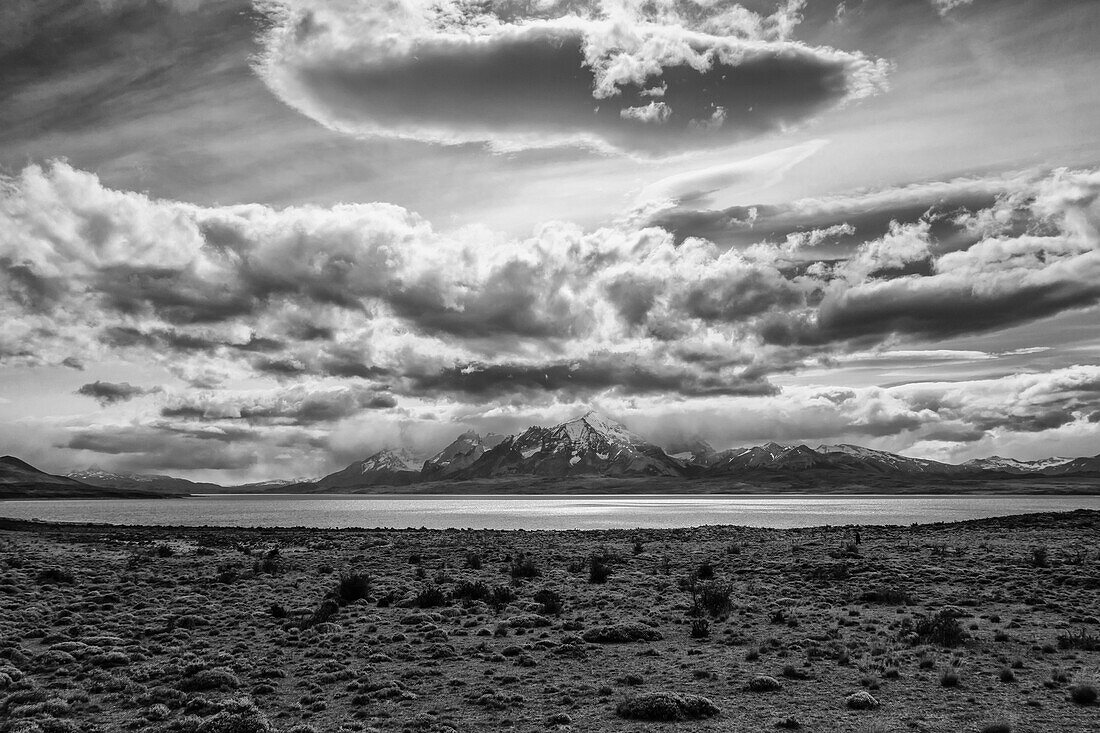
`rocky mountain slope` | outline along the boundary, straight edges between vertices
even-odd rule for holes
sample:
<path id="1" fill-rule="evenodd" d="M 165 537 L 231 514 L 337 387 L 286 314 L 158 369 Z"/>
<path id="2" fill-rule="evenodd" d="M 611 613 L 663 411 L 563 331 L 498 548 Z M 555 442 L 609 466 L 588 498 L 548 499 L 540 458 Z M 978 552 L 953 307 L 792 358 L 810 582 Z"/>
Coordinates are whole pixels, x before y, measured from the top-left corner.
<path id="1" fill-rule="evenodd" d="M 401 486 L 421 480 L 423 462 L 405 450 L 384 449 L 361 461 L 354 462 L 342 470 L 326 476 L 311 484 L 300 484 L 295 486 L 295 491 L 329 492 L 362 487 L 380 485 Z M 274 490 L 285 490 L 286 486 Z"/>

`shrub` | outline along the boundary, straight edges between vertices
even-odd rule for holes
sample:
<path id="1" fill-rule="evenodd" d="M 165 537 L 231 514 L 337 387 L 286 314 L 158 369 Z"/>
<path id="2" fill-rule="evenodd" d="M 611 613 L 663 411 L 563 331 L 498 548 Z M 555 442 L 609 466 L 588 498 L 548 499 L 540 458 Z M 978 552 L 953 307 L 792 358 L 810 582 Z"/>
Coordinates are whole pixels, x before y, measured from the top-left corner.
<path id="1" fill-rule="evenodd" d="M 453 598 L 469 601 L 486 601 L 491 597 L 492 592 L 488 586 L 482 581 L 474 581 L 462 580 L 455 584 L 452 594 Z"/>
<path id="2" fill-rule="evenodd" d="M 961 680 L 960 676 L 956 670 L 948 668 L 941 674 L 940 681 L 941 686 L 946 687 L 955 687 L 959 685 Z"/>
<path id="3" fill-rule="evenodd" d="M 531 558 L 522 553 L 520 553 L 510 566 L 509 571 L 512 578 L 517 579 L 522 579 L 538 577 L 541 573 Z"/>
<path id="4" fill-rule="evenodd" d="M 465 564 L 466 568 L 474 570 L 480 570 L 482 567 L 482 560 L 479 554 L 474 552 L 467 552 L 465 556 Z"/>
<path id="5" fill-rule="evenodd" d="M 662 639 L 660 632 L 644 624 L 637 622 L 623 622 L 618 624 L 596 627 L 586 632 L 582 637 L 584 641 L 595 643 L 626 643 L 638 641 L 654 641 Z"/>
<path id="6" fill-rule="evenodd" d="M 1100 636 L 1090 634 L 1082 627 L 1076 634 L 1072 632 L 1058 636 L 1057 643 L 1059 649 L 1076 649 L 1088 651 L 1096 651 L 1100 650 Z"/>
<path id="7" fill-rule="evenodd" d="M 1038 567 L 1042 568 L 1049 567 L 1049 551 L 1047 547 L 1043 546 L 1039 546 L 1031 549 L 1031 565 L 1034 567 Z"/>
<path id="8" fill-rule="evenodd" d="M 254 562 L 253 566 L 253 570 L 256 575 L 263 573 L 271 575 L 276 575 L 282 571 L 282 566 L 279 548 L 273 548 L 266 553 L 262 559 Z"/>
<path id="9" fill-rule="evenodd" d="M 196 733 L 269 733 L 272 729 L 270 723 L 264 714 L 250 700 L 238 698 L 225 701 L 222 705 L 222 709 L 216 714 L 204 720 L 198 729 Z"/>
<path id="10" fill-rule="evenodd" d="M 947 647 L 958 645 L 963 640 L 965 633 L 953 612 L 946 610 L 942 610 L 935 615 L 919 619 L 912 630 L 922 643 L 932 643 Z"/>
<path id="11" fill-rule="evenodd" d="M 1002 683 L 1010 683 L 1016 681 L 1016 676 L 1014 672 L 1011 668 L 1006 667 L 1000 670 L 999 674 L 999 678 Z"/>
<path id="12" fill-rule="evenodd" d="M 729 612 L 731 605 L 732 586 L 728 583 L 709 582 L 701 584 L 698 591 L 698 602 L 702 609 L 706 610 L 712 617 L 717 617 Z"/>
<path id="13" fill-rule="evenodd" d="M 692 621 L 690 634 L 692 638 L 701 639 L 709 636 L 709 621 L 705 618 L 697 618 Z"/>
<path id="14" fill-rule="evenodd" d="M 280 603 L 272 603 L 268 610 L 270 615 L 275 618 L 285 618 L 289 615 L 287 611 Z"/>
<path id="15" fill-rule="evenodd" d="M 493 608 L 498 611 L 516 599 L 516 595 L 514 591 L 507 586 L 495 586 L 490 596 L 487 600 L 488 604 Z"/>
<path id="16" fill-rule="evenodd" d="M 605 558 L 599 555 L 592 555 L 589 559 L 589 583 L 594 584 L 602 584 L 606 582 L 612 571 L 607 563 Z"/>
<path id="17" fill-rule="evenodd" d="M 321 604 L 303 624 L 303 628 L 308 628 L 318 624 L 327 622 L 338 612 L 339 606 L 337 602 L 331 599 L 326 599 Z"/>
<path id="18" fill-rule="evenodd" d="M 541 604 L 543 614 L 556 615 L 560 614 L 563 609 L 563 601 L 561 595 L 552 589 L 544 588 L 534 594 L 533 599 L 536 602 Z"/>
<path id="19" fill-rule="evenodd" d="M 70 571 L 55 567 L 42 570 L 37 574 L 36 579 L 39 584 L 51 584 L 70 583 L 74 582 L 74 576 Z"/>
<path id="20" fill-rule="evenodd" d="M 426 608 L 442 606 L 447 603 L 447 598 L 445 593 L 438 587 L 433 585 L 429 585 L 420 592 L 415 598 L 414 603 L 420 608 Z"/>
<path id="21" fill-rule="evenodd" d="M 845 699 L 845 704 L 849 709 L 858 710 L 869 710 L 879 708 L 879 702 L 869 693 L 865 691 L 859 691 L 848 695 Z"/>
<path id="22" fill-rule="evenodd" d="M 714 578 L 714 569 L 709 561 L 704 561 L 695 572 L 696 577 L 701 580 L 708 580 Z"/>
<path id="23" fill-rule="evenodd" d="M 780 690 L 782 687 L 781 683 L 775 678 L 767 675 L 758 675 L 749 680 L 747 685 L 747 689 L 754 692 L 767 692 Z"/>
<path id="24" fill-rule="evenodd" d="M 1097 703 L 1098 695 L 1096 688 L 1094 686 L 1086 684 L 1079 684 L 1070 689 L 1070 698 L 1075 704 L 1085 706 L 1095 705 Z"/>
<path id="25" fill-rule="evenodd" d="M 203 669 L 194 672 L 180 682 L 177 686 L 181 691 L 189 692 L 237 689 L 241 684 L 239 678 L 229 671 L 221 668 Z"/>
<path id="26" fill-rule="evenodd" d="M 163 543 L 156 546 L 155 551 L 157 556 L 161 558 L 165 558 L 173 556 L 175 553 L 173 549 L 168 545 Z"/>
<path id="27" fill-rule="evenodd" d="M 347 605 L 356 600 L 367 598 L 370 594 L 372 580 L 370 574 L 360 573 L 347 573 L 341 575 L 335 590 L 335 596 L 339 605 Z"/>
<path id="28" fill-rule="evenodd" d="M 621 717 L 630 719 L 656 721 L 673 721 L 706 718 L 719 714 L 720 710 L 713 702 L 702 696 L 661 691 L 631 697 L 621 702 L 616 708 L 616 714 Z"/>

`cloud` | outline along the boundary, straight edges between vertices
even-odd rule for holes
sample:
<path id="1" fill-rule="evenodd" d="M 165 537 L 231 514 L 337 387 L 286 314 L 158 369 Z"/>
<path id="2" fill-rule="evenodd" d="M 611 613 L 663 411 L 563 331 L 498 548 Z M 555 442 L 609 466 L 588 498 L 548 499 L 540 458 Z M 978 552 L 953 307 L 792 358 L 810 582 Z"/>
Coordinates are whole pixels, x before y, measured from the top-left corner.
<path id="1" fill-rule="evenodd" d="M 741 247 L 762 241 L 780 242 L 804 232 L 823 229 L 841 223 L 849 224 L 853 231 L 841 233 L 817 244 L 829 256 L 845 254 L 860 243 L 872 240 L 887 233 L 891 222 L 912 223 L 925 219 L 935 222 L 938 235 L 950 240 L 949 247 L 962 246 L 977 239 L 954 226 L 953 214 L 960 210 L 983 210 L 993 206 L 998 197 L 1033 186 L 1038 176 L 1015 174 L 988 178 L 960 178 L 950 181 L 921 183 L 872 191 L 860 191 L 819 198 L 807 198 L 779 204 L 745 204 L 718 210 L 690 208 L 701 197 L 693 195 L 691 183 L 677 185 L 676 178 L 656 184 L 639 200 L 676 202 L 681 205 L 655 207 L 644 213 L 641 222 L 673 231 L 680 241 L 689 237 L 705 238 L 721 245 Z M 769 158 L 790 152 L 790 166 L 817 150 L 800 146 L 770 154 Z M 706 186 L 698 186 L 702 193 L 709 193 Z M 705 180 L 705 171 L 698 174 Z"/>
<path id="2" fill-rule="evenodd" d="M 130 424 L 89 427 L 78 429 L 62 447 L 99 455 L 114 456 L 111 464 L 115 470 L 210 470 L 233 471 L 248 469 L 259 460 L 259 452 L 253 442 L 257 436 L 244 432 L 217 430 L 184 432 L 167 425 Z"/>
<path id="3" fill-rule="evenodd" d="M 56 162 L 48 167 L 31 166 L 4 180 L 0 211 L 0 359 L 9 364 L 57 364 L 70 357 L 84 361 L 112 357 L 151 359 L 196 388 L 214 389 L 232 380 L 273 379 L 285 388 L 326 379 L 355 380 L 373 406 L 348 397 L 353 409 L 370 409 L 428 394 L 442 400 L 475 401 L 483 395 L 573 399 L 605 393 L 691 397 L 772 392 L 771 377 L 906 337 L 922 342 L 1011 327 L 1100 303 L 1099 172 L 1071 171 L 941 183 L 802 201 L 745 214 L 745 233 L 760 225 L 754 242 L 733 248 L 628 219 L 590 232 L 568 223 L 548 222 L 524 238 L 509 238 L 477 227 L 444 233 L 402 207 L 379 203 L 276 209 L 260 205 L 203 207 L 107 189 L 92 175 Z M 241 418 L 310 422 L 291 405 L 260 402 L 242 411 Z M 864 234 L 850 220 L 861 207 L 873 212 L 880 228 Z M 907 223 L 894 218 L 898 211 L 925 211 Z M 785 233 L 777 242 L 764 232 Z"/>
<path id="4" fill-rule="evenodd" d="M 271 390 L 233 391 L 212 391 L 179 395 L 160 411 L 163 417 L 211 421 L 241 421 L 257 424 L 274 425 L 309 425 L 335 422 L 368 410 L 386 410 L 397 406 L 395 398 L 386 392 L 359 385 L 328 387 L 298 385 L 291 387 Z"/>
<path id="5" fill-rule="evenodd" d="M 271 20 L 256 70 L 279 99 L 329 128 L 353 134 L 385 136 L 451 144 L 477 142 L 508 149 L 576 144 L 665 155 L 676 150 L 716 146 L 788 127 L 842 104 L 884 89 L 888 64 L 860 54 L 826 47 L 813 47 L 787 39 L 801 3 L 790 3 L 768 19 L 739 7 L 695 6 L 696 13 L 676 13 L 677 3 L 571 5 L 554 13 L 519 18 L 492 4 L 403 2 L 352 5 L 324 0 L 290 0 L 260 4 Z"/>
<path id="6" fill-rule="evenodd" d="M 125 382 L 121 383 L 115 383 L 98 380 L 92 383 L 85 384 L 76 390 L 77 394 L 94 398 L 103 406 L 128 401 L 136 397 L 159 392 L 159 388 L 148 389 L 135 386 Z"/>

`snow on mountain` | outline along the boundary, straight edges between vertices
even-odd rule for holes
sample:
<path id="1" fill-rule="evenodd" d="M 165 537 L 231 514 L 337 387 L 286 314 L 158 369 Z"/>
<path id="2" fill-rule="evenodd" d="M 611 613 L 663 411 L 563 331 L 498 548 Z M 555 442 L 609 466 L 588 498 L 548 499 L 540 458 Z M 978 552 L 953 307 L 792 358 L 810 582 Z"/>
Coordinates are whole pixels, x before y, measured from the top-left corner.
<path id="1" fill-rule="evenodd" d="M 848 444 L 838 444 L 836 445 L 822 445 L 817 448 L 817 452 L 827 455 L 834 454 L 850 456 L 862 464 L 889 472 L 939 474 L 958 472 L 958 468 L 952 465 L 927 459 L 913 458 L 885 451 Z"/>
<path id="2" fill-rule="evenodd" d="M 328 475 L 314 483 L 314 491 L 328 491 L 380 485 L 406 485 L 420 480 L 423 461 L 404 449 L 384 449 L 360 461 L 354 462 L 342 470 Z"/>
<path id="3" fill-rule="evenodd" d="M 224 491 L 224 487 L 213 483 L 195 482 L 186 479 L 165 475 L 105 471 L 95 465 L 85 470 L 68 472 L 67 477 L 94 486 L 110 488 L 153 491 L 168 494 L 207 493 Z"/>
<path id="4" fill-rule="evenodd" d="M 420 471 L 423 461 L 414 457 L 409 451 L 402 449 L 395 450 L 385 449 L 358 463 L 361 473 L 365 474 L 374 472 L 395 471 Z"/>
<path id="5" fill-rule="evenodd" d="M 685 465 L 619 423 L 597 413 L 590 412 L 550 428 L 535 426 L 516 436 L 510 436 L 488 451 L 460 474 L 465 477 L 485 477 L 520 474 L 549 476 L 610 475 L 684 476 Z"/>
<path id="6" fill-rule="evenodd" d="M 739 471 L 763 469 L 772 470 L 801 470 L 818 467 L 824 467 L 829 463 L 826 459 L 805 445 L 786 446 L 773 442 L 764 445 L 728 451 L 708 469 L 708 473 L 718 474 L 735 473 Z"/>
<path id="7" fill-rule="evenodd" d="M 972 470 L 992 471 L 1017 474 L 1039 473 L 1045 470 L 1068 464 L 1076 459 L 1064 457 L 1053 457 L 1031 461 L 1026 461 L 998 456 L 989 456 L 991 457 L 970 460 L 961 465 Z"/>
<path id="8" fill-rule="evenodd" d="M 491 433 L 483 437 L 474 431 L 467 431 L 438 453 L 425 462 L 423 469 L 426 476 L 441 478 L 452 475 L 470 466 L 488 450 L 494 447 L 504 440 L 507 436 Z"/>

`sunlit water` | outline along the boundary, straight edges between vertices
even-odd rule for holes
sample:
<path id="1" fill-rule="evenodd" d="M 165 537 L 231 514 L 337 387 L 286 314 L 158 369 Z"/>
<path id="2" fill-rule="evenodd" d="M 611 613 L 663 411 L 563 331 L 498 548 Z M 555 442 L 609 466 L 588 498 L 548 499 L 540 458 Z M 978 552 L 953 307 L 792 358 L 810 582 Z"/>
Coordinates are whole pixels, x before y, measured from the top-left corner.
<path id="1" fill-rule="evenodd" d="M 723 524 L 777 528 L 856 524 L 905 524 L 960 520 L 1037 512 L 1066 511 L 1082 508 L 1100 510 L 1100 496 L 938 496 L 678 495 L 588 496 L 368 496 L 328 495 L 322 498 L 293 495 L 204 495 L 181 499 L 145 500 L 76 500 L 0 501 L 0 516 L 51 521 L 84 522 L 136 525 L 165 525 L 255 527 L 377 527 L 402 528 L 547 529 L 663 528 Z"/>

